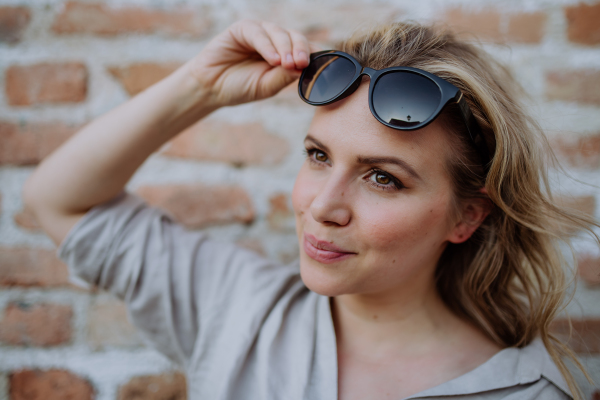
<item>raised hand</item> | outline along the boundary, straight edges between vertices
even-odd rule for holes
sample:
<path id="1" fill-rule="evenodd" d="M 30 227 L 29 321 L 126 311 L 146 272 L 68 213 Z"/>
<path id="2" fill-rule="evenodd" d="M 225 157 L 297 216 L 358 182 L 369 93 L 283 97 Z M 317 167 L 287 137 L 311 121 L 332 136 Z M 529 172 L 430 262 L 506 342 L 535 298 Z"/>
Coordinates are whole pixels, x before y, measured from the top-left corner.
<path id="1" fill-rule="evenodd" d="M 208 43 L 204 49 L 184 66 L 209 94 L 211 106 L 215 107 L 228 106 L 262 99 L 272 96 L 299 77 L 302 69 L 308 65 L 311 48 L 307 39 L 297 31 L 284 29 L 272 23 L 250 20 L 243 20 L 235 23 Z"/>

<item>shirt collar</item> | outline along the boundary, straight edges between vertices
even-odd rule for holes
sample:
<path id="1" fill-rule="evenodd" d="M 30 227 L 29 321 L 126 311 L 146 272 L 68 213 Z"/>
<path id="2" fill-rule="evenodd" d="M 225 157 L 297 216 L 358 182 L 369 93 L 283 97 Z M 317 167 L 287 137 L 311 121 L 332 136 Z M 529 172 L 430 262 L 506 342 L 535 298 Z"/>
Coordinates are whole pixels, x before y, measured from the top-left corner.
<path id="1" fill-rule="evenodd" d="M 497 353 L 490 359 L 473 370 L 454 379 L 406 398 L 413 399 L 434 396 L 447 396 L 471 394 L 505 388 L 532 383 L 544 378 L 553 384 L 570 397 L 572 396 L 562 375 L 552 360 L 541 339 L 537 338 L 528 345 L 522 348 L 513 347 L 504 349 Z"/>

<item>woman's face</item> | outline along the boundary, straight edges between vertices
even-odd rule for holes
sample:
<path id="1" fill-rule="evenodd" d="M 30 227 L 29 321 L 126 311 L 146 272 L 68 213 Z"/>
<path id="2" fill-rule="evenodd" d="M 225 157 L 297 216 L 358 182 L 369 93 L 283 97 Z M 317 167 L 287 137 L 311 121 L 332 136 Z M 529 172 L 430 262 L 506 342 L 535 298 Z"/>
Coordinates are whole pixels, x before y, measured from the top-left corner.
<path id="1" fill-rule="evenodd" d="M 300 247 L 300 262 L 302 279 L 309 289 L 324 295 L 335 296 L 343 294 L 378 293 L 422 285 L 431 287 L 436 264 L 448 241 L 457 235 L 451 211 L 452 187 L 444 165 L 448 155 L 447 135 L 436 122 L 416 131 L 398 131 L 385 126 L 377 121 L 370 112 L 367 100 L 368 84 L 364 81 L 357 91 L 346 99 L 327 106 L 317 107 L 307 136 L 304 143 L 308 154 L 295 183 L 292 198 Z"/>

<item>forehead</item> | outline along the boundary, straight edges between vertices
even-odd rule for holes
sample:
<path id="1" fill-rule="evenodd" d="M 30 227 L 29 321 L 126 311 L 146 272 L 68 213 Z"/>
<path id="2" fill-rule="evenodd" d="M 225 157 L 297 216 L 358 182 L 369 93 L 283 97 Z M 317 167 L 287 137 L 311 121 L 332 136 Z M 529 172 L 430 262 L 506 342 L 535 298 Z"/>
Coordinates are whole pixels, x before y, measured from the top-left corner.
<path id="1" fill-rule="evenodd" d="M 327 145 L 331 152 L 330 156 L 337 157 L 374 156 L 398 157 L 411 164 L 423 178 L 433 175 L 445 174 L 445 162 L 448 158 L 450 150 L 448 144 L 449 136 L 440 123 L 434 122 L 421 129 L 410 131 L 403 131 L 390 128 L 378 122 L 371 113 L 368 103 L 368 81 L 363 81 L 359 88 L 350 96 L 342 100 L 326 106 L 317 107 L 309 131 L 310 135 Z"/>

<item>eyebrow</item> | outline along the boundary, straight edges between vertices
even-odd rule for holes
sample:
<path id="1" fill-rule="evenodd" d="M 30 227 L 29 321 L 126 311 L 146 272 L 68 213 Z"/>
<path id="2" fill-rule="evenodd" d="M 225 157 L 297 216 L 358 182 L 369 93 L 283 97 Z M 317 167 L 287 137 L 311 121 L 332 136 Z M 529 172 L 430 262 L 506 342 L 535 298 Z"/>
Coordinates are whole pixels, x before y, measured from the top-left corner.
<path id="1" fill-rule="evenodd" d="M 422 179 L 412 166 L 405 161 L 401 159 L 394 157 L 373 157 L 357 156 L 357 162 L 361 164 L 370 165 L 392 164 L 398 166 L 404 170 L 415 179 L 422 180 Z M 330 153 L 329 149 L 324 144 L 313 137 L 309 133 L 305 139 L 314 143 L 328 153 Z"/>

